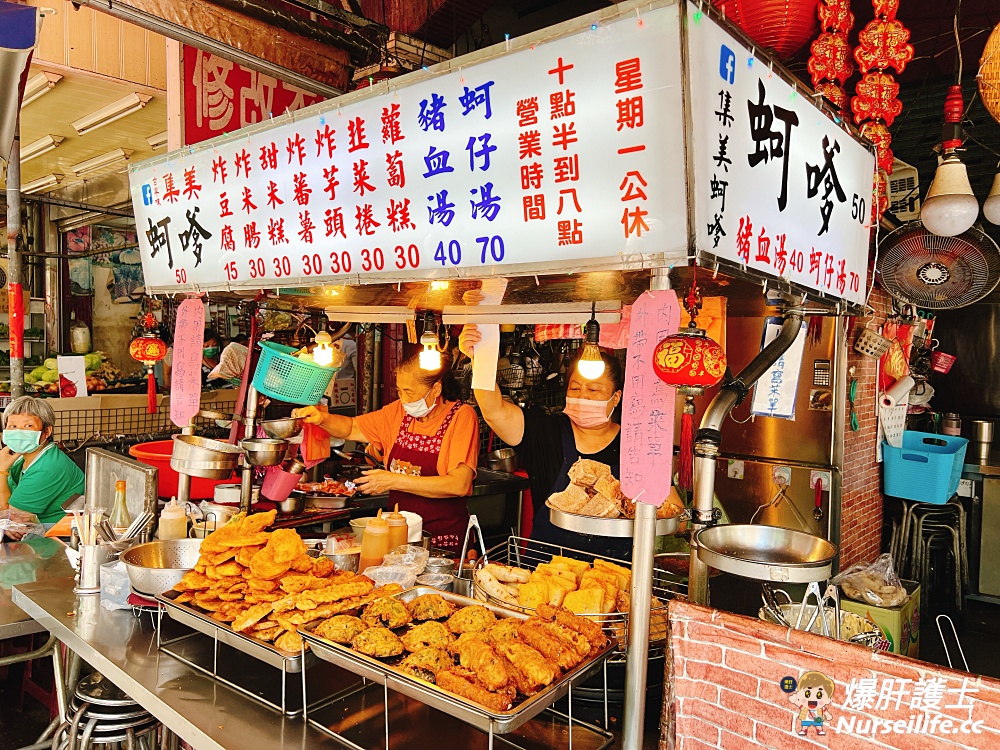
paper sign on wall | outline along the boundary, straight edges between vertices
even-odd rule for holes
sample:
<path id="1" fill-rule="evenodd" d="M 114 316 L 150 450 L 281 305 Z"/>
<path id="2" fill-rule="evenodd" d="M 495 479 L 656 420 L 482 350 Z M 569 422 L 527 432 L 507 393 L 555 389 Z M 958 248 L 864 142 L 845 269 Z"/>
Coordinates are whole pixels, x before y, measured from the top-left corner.
<path id="1" fill-rule="evenodd" d="M 59 392 L 61 398 L 87 397 L 88 393 L 86 382 L 86 364 L 84 356 L 57 356 L 57 361 Z"/>
<path id="2" fill-rule="evenodd" d="M 171 420 L 179 427 L 186 427 L 200 409 L 205 312 L 205 307 L 200 298 L 188 297 L 178 306 L 173 341 L 170 408 Z"/>
<path id="3" fill-rule="evenodd" d="M 644 292 L 632 306 L 623 405 L 620 478 L 623 492 L 634 500 L 659 507 L 670 493 L 672 480 L 673 436 L 676 389 L 665 384 L 655 373 L 652 366 L 654 349 L 662 339 L 677 331 L 680 314 L 676 294 L 673 290 Z"/>
<path id="4" fill-rule="evenodd" d="M 754 388 L 751 411 L 754 416 L 768 416 L 794 420 L 797 389 L 807 333 L 807 324 L 803 322 L 798 335 L 790 347 L 764 374 L 757 382 Z M 765 326 L 762 349 L 772 342 L 780 332 L 782 324 L 779 318 L 767 318 Z"/>

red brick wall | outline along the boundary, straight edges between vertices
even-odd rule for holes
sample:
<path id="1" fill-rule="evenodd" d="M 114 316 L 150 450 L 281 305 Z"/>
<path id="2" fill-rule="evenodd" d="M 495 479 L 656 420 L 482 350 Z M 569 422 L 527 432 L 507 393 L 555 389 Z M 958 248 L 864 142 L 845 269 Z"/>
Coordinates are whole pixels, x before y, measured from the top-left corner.
<path id="1" fill-rule="evenodd" d="M 866 320 L 858 318 L 847 337 L 848 367 L 855 367 L 854 377 L 858 379 L 855 410 L 861 428 L 853 433 L 849 427 L 849 414 L 845 422 L 848 426 L 845 432 L 840 553 L 839 568 L 843 569 L 857 562 L 873 560 L 881 551 L 881 535 L 883 508 L 883 498 L 881 492 L 880 464 L 876 463 L 877 418 L 875 410 L 877 393 L 876 374 L 877 360 L 857 354 L 853 348 L 858 329 L 864 326 Z M 873 327 L 880 325 L 891 310 L 891 300 L 883 290 L 876 285 L 869 302 L 876 312 L 871 323 Z"/>
<path id="2" fill-rule="evenodd" d="M 672 599 L 668 607 L 671 630 L 667 675 L 668 694 L 661 724 L 660 750 L 762 750 L 815 750 L 820 747 L 841 750 L 880 750 L 902 748 L 917 750 L 949 750 L 1000 747 L 1000 681 L 968 675 L 892 654 L 873 653 L 869 649 Z M 943 708 L 962 700 L 957 693 L 946 693 L 940 705 L 945 718 L 982 721 L 980 734 L 901 734 L 876 732 L 875 737 L 836 730 L 839 721 L 868 721 L 872 716 L 891 721 L 906 720 L 921 712 L 909 707 L 919 680 L 942 680 L 946 690 L 958 690 L 967 679 L 966 702 L 973 703 L 973 711 Z M 778 684 L 788 674 L 798 679 L 804 671 L 820 671 L 834 680 L 836 686 L 825 736 L 817 736 L 812 728 L 804 739 L 791 729 L 797 714 Z M 904 697 L 898 710 L 893 699 L 889 707 L 860 714 L 846 696 L 852 680 L 874 679 L 879 692 L 887 683 Z"/>

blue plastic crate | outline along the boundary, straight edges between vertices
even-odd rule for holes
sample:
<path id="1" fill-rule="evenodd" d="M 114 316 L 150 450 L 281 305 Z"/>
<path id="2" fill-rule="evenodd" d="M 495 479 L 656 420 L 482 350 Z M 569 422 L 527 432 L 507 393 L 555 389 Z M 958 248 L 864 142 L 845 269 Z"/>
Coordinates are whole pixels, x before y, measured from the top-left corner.
<path id="1" fill-rule="evenodd" d="M 901 448 L 895 448 L 887 443 L 883 444 L 884 474 L 884 491 L 886 495 L 934 504 L 945 504 L 956 492 L 959 484 L 968 442 L 966 438 L 904 430 Z"/>
<path id="2" fill-rule="evenodd" d="M 292 348 L 268 341 L 259 342 L 261 353 L 252 383 L 258 392 L 268 397 L 289 403 L 304 405 L 314 405 L 319 403 L 338 368 L 324 367 L 291 356 L 296 350 Z"/>

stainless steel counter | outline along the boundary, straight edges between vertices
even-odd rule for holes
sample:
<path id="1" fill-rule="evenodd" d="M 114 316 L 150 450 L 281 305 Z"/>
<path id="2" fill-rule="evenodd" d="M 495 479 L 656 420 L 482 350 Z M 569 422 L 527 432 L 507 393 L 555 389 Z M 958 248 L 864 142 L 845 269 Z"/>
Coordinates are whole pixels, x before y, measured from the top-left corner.
<path id="1" fill-rule="evenodd" d="M 333 739 L 297 719 L 287 719 L 205 676 L 199 674 L 171 656 L 158 652 L 155 632 L 149 615 L 137 618 L 128 610 L 110 612 L 100 607 L 99 596 L 78 596 L 73 594 L 73 578 L 54 578 L 15 586 L 12 600 L 37 622 L 147 709 L 175 733 L 199 750 L 290 750 L 294 748 L 328 748 L 341 747 Z"/>
<path id="2" fill-rule="evenodd" d="M 75 575 L 65 554 L 63 543 L 55 539 L 37 539 L 25 542 L 11 542 L 0 544 L 0 640 L 41 632 L 46 630 L 12 602 L 11 590 L 13 586 L 53 578 L 62 578 Z"/>

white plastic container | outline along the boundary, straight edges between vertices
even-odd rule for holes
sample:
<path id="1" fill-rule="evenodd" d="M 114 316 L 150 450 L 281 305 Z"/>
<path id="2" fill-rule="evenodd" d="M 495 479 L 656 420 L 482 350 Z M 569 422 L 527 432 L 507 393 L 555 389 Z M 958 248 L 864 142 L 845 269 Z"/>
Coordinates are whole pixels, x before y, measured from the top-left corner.
<path id="1" fill-rule="evenodd" d="M 158 539 L 167 540 L 186 539 L 188 535 L 188 520 L 184 508 L 177 504 L 176 498 L 172 498 L 160 514 L 158 533 Z"/>

